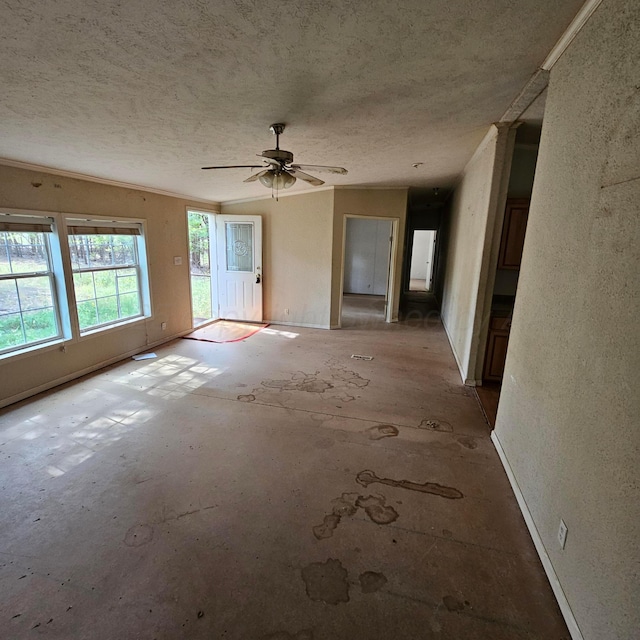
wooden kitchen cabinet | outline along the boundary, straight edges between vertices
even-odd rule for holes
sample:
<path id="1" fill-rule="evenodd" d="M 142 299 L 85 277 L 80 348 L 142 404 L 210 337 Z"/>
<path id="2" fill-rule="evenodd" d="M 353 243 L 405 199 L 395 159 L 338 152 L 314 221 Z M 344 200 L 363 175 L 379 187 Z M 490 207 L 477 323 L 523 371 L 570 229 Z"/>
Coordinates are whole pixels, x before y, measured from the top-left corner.
<path id="1" fill-rule="evenodd" d="M 503 376 L 507 352 L 511 319 L 504 317 L 491 317 L 490 322 L 483 374 L 483 379 L 489 381 L 501 381 Z"/>
<path id="2" fill-rule="evenodd" d="M 516 270 L 520 269 L 523 248 L 525 237 L 530 201 L 529 199 L 508 199 L 506 205 L 505 213 L 502 231 L 501 243 L 498 260 L 498 269 L 509 269 Z"/>

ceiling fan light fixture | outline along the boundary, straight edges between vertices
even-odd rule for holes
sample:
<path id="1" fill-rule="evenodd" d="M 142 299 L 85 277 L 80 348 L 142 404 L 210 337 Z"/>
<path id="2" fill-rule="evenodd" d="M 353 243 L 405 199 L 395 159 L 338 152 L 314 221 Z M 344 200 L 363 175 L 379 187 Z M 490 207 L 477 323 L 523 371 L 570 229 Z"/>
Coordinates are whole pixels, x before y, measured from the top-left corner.
<path id="1" fill-rule="evenodd" d="M 271 170 L 259 177 L 259 181 L 266 187 L 278 190 L 291 187 L 296 181 L 295 177 L 286 172 L 281 172 L 277 173 Z"/>

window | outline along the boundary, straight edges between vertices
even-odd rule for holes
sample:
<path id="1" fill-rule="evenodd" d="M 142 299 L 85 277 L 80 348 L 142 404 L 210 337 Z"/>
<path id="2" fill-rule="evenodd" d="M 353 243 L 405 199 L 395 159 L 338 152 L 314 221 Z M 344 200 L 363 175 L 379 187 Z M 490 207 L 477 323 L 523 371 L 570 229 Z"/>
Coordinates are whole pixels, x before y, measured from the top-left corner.
<path id="1" fill-rule="evenodd" d="M 131 223 L 107 223 L 96 221 L 83 221 L 69 220 L 68 235 L 78 319 L 81 332 L 103 327 L 143 315 L 143 287 L 140 254 L 143 249 L 140 225 Z"/>
<path id="2" fill-rule="evenodd" d="M 46 217 L 35 217 L 7 214 L 0 214 L 0 354 L 26 347 L 55 340 L 61 337 L 61 328 L 56 297 L 56 285 L 52 265 L 50 239 L 53 235 L 53 219 Z"/>

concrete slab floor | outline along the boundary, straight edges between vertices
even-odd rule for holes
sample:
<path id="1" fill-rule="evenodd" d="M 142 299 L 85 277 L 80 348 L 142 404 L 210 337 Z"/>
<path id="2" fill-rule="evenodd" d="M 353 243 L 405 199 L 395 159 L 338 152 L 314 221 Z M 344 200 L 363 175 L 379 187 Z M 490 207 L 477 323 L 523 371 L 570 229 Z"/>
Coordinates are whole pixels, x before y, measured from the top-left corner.
<path id="1" fill-rule="evenodd" d="M 462 385 L 441 324 L 435 319 L 390 325 L 361 322 L 339 332 L 272 326 L 243 342 L 220 345 L 179 339 L 156 350 L 157 360 L 129 360 L 0 412 L 1 507 L 0 540 L 0 617 L 3 637 L 191 639 L 210 638 L 291 640 L 370 639 L 560 640 L 570 638 L 494 448 L 474 395 Z M 372 355 L 371 361 L 350 359 L 351 354 Z"/>

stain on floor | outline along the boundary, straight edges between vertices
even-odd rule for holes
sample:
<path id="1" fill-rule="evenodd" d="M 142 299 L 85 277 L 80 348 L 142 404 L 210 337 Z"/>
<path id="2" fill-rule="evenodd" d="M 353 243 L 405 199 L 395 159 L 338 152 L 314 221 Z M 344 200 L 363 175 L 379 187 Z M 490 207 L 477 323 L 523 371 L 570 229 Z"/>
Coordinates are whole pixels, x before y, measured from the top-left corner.
<path id="1" fill-rule="evenodd" d="M 266 394 L 274 392 L 278 394 L 294 391 L 316 394 L 343 402 L 351 402 L 357 398 L 350 391 L 368 386 L 370 381 L 355 371 L 349 369 L 337 361 L 331 360 L 325 364 L 329 368 L 323 375 L 319 369 L 312 373 L 298 371 L 291 374 L 289 378 L 263 380 L 260 387 L 253 389 L 251 394 L 255 397 L 262 396 L 261 400 L 267 400 Z M 283 399 L 269 397 L 269 400 L 276 402 Z"/>
<path id="2" fill-rule="evenodd" d="M 320 540 L 328 538 L 332 536 L 333 532 L 341 521 L 341 516 L 332 513 L 324 516 L 322 524 L 313 527 L 312 530 L 315 537 Z"/>
<path id="3" fill-rule="evenodd" d="M 379 495 L 359 496 L 356 505 L 363 508 L 371 520 L 377 524 L 388 524 L 397 520 L 399 514 L 394 508 L 386 504 L 385 496 Z"/>
<path id="4" fill-rule="evenodd" d="M 384 484 L 385 485 L 435 495 L 449 499 L 459 499 L 464 497 L 461 491 L 454 488 L 431 482 L 427 482 L 422 484 L 404 480 L 396 480 L 385 478 L 379 478 L 373 471 L 365 470 L 358 473 L 355 480 L 364 487 L 374 483 Z"/>
<path id="5" fill-rule="evenodd" d="M 451 424 L 445 421 L 441 421 L 430 419 L 423 419 L 418 427 L 418 428 L 432 431 L 451 432 L 454 430 Z"/>
<path id="6" fill-rule="evenodd" d="M 130 547 L 138 547 L 147 544 L 153 539 L 154 531 L 150 525 L 144 524 L 139 524 L 130 528 L 126 533 L 124 539 L 124 544 Z"/>
<path id="7" fill-rule="evenodd" d="M 469 436 L 462 436 L 457 439 L 457 442 L 464 447 L 471 450 L 476 449 L 478 445 L 475 437 Z"/>
<path id="8" fill-rule="evenodd" d="M 307 596 L 314 601 L 320 601 L 329 604 L 337 605 L 341 602 L 349 602 L 349 584 L 347 579 L 348 573 L 339 560 L 330 558 L 325 563 L 317 562 L 309 564 L 301 570 L 301 575 L 305 584 Z"/>
<path id="9" fill-rule="evenodd" d="M 334 531 L 340 522 L 343 516 L 351 516 L 355 514 L 357 510 L 356 502 L 359 497 L 357 493 L 343 493 L 341 497 L 332 500 L 332 510 L 330 514 L 325 515 L 322 523 L 312 528 L 314 536 L 318 539 L 325 539 L 331 537 Z"/>
<path id="10" fill-rule="evenodd" d="M 386 504 L 386 498 L 379 494 L 364 496 L 354 493 L 343 493 L 341 497 L 333 500 L 331 513 L 324 516 L 322 523 L 312 528 L 314 536 L 319 540 L 331 537 L 343 517 L 350 517 L 356 514 L 357 510 L 361 507 L 374 523 L 384 525 L 395 521 L 399 516 L 398 512 L 392 507 Z"/>
<path id="11" fill-rule="evenodd" d="M 443 602 L 448 611 L 460 611 L 464 609 L 464 603 L 459 600 L 453 596 L 449 595 L 443 597 Z"/>
<path id="12" fill-rule="evenodd" d="M 385 438 L 398 436 L 399 432 L 398 428 L 392 425 L 386 424 L 376 425 L 369 428 L 366 431 L 368 434 L 370 440 L 379 440 Z"/>
<path id="13" fill-rule="evenodd" d="M 359 576 L 362 593 L 372 593 L 381 589 L 387 582 L 387 578 L 381 573 L 370 571 L 366 571 Z"/>

